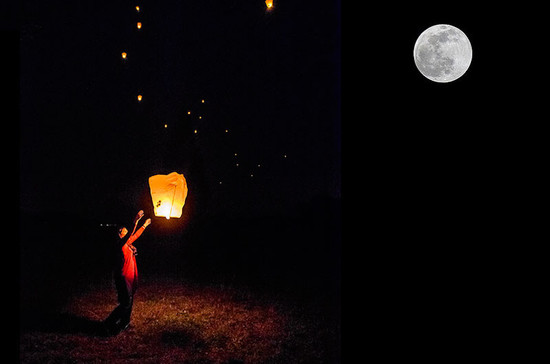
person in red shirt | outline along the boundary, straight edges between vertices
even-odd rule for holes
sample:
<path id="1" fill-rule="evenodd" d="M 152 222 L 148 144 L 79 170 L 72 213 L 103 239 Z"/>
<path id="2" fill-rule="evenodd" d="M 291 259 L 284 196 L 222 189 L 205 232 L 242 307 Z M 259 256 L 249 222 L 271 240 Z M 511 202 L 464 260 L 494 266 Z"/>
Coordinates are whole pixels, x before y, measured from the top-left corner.
<path id="1" fill-rule="evenodd" d="M 133 298 L 137 289 L 138 277 L 138 273 L 136 261 L 137 249 L 132 245 L 141 235 L 146 228 L 151 224 L 151 219 L 147 219 L 143 225 L 136 231 L 139 220 L 143 217 L 144 213 L 141 209 L 134 220 L 134 228 L 131 234 L 127 238 L 128 230 L 124 226 L 118 229 L 118 238 L 116 256 L 113 273 L 119 304 L 104 321 L 105 326 L 109 334 L 116 335 L 127 328 L 129 326 L 133 303 Z"/>

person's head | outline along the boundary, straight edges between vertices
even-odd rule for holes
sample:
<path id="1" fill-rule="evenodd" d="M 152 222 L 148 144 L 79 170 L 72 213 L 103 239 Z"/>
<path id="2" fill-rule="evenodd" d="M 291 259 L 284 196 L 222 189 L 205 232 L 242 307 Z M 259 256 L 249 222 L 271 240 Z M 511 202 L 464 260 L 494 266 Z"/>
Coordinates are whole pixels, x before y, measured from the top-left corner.
<path id="1" fill-rule="evenodd" d="M 118 235 L 120 239 L 121 237 L 121 239 L 125 237 L 125 236 L 128 232 L 127 228 L 123 226 L 118 229 Z"/>

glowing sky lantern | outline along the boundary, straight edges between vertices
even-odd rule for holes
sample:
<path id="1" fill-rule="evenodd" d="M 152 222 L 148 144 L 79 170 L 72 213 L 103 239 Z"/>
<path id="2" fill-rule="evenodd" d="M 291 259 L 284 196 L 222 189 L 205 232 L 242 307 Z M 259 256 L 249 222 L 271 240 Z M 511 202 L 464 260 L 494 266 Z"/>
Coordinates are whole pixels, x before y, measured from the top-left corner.
<path id="1" fill-rule="evenodd" d="M 149 178 L 149 183 L 151 196 L 154 208 L 154 212 L 155 216 L 168 218 L 180 218 L 182 214 L 182 210 L 187 196 L 188 190 L 186 180 L 183 175 L 176 172 L 173 172 L 167 175 L 154 175 Z"/>
<path id="2" fill-rule="evenodd" d="M 126 52 L 122 52 L 122 54 L 121 54 L 123 59 L 126 59 L 127 55 L 127 53 Z"/>
<path id="3" fill-rule="evenodd" d="M 140 22 L 137 23 L 137 28 L 140 29 L 141 29 L 142 25 L 142 23 Z"/>
<path id="4" fill-rule="evenodd" d="M 273 0 L 266 0 L 265 2 L 268 9 L 272 8 L 273 6 Z"/>
<path id="5" fill-rule="evenodd" d="M 138 101 L 141 101 L 142 99 L 142 95 L 138 95 L 137 98 Z"/>

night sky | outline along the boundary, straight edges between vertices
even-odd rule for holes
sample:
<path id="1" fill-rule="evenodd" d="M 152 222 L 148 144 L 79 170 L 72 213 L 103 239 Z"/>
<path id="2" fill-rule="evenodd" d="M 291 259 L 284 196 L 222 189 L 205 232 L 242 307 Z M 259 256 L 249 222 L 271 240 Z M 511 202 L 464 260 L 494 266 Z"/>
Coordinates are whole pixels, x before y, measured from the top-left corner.
<path id="1" fill-rule="evenodd" d="M 24 1 L 20 12 L 19 77 L 20 142 L 19 147 L 19 191 L 21 211 L 78 213 L 113 220 L 138 208 L 153 209 L 148 194 L 147 177 L 177 171 L 185 175 L 189 186 L 188 211 L 205 215 L 228 214 L 251 216 L 274 213 L 292 214 L 298 206 L 318 198 L 340 201 L 344 184 L 345 196 L 346 223 L 351 232 L 401 241 L 420 235 L 431 241 L 457 239 L 507 207 L 510 188 L 502 187 L 514 180 L 510 170 L 528 137 L 521 133 L 519 120 L 531 120 L 536 99 L 522 84 L 526 78 L 518 72 L 525 59 L 496 57 L 521 34 L 510 30 L 506 15 L 510 8 L 433 3 L 372 7 L 366 5 L 349 8 L 343 23 L 339 1 L 314 2 L 280 1 L 268 12 L 263 1 L 210 1 L 192 2 L 168 1 L 136 4 L 87 1 L 77 3 Z M 411 52 L 419 33 L 440 22 L 456 26 L 468 36 L 473 48 L 472 65 L 462 78 L 447 84 L 437 84 L 423 77 L 416 69 Z M 496 36 L 494 29 L 501 29 L 507 36 Z M 401 253 L 408 255 L 413 248 L 407 245 Z"/>
<path id="2" fill-rule="evenodd" d="M 176 171 L 185 175 L 189 188 L 189 201 L 197 212 L 213 214 L 228 212 L 235 214 L 279 213 L 319 196 L 330 199 L 340 199 L 341 116 L 340 111 L 340 19 L 338 1 L 327 1 L 314 5 L 291 1 L 281 1 L 269 12 L 262 1 L 210 1 L 195 2 L 169 1 L 112 2 L 84 1 L 79 3 L 22 1 L 20 44 L 20 209 L 32 213 L 59 212 L 115 218 L 120 211 L 147 208 L 148 176 Z"/>

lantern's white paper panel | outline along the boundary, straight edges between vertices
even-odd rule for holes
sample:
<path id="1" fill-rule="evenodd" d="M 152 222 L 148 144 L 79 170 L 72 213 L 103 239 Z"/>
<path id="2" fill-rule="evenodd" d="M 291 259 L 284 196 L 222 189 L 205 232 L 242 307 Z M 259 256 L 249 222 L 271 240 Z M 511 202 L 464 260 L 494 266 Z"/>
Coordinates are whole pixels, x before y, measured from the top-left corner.
<path id="1" fill-rule="evenodd" d="M 149 183 L 152 201 L 153 203 L 155 216 L 164 217 L 168 219 L 172 217 L 176 218 L 180 218 L 182 214 L 182 210 L 187 196 L 188 190 L 186 180 L 183 175 L 176 172 L 173 172 L 167 175 L 154 175 L 149 178 Z"/>

